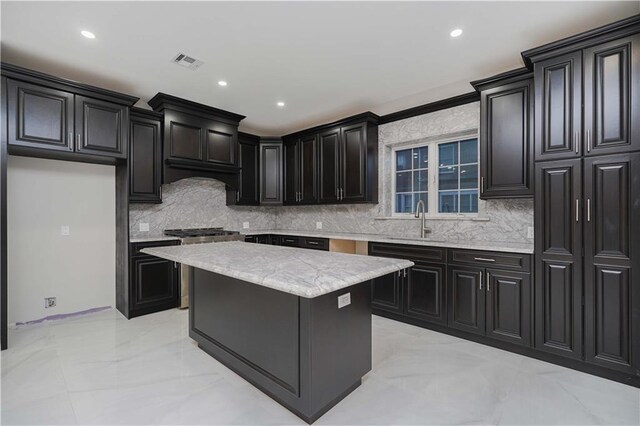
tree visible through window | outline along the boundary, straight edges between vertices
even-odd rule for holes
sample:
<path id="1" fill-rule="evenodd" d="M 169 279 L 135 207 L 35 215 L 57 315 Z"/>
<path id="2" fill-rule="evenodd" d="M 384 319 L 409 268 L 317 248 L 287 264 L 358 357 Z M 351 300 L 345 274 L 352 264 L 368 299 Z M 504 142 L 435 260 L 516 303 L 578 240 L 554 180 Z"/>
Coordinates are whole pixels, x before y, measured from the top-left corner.
<path id="1" fill-rule="evenodd" d="M 472 214 L 478 212 L 478 143 L 477 138 L 441 143 L 434 142 L 420 146 L 404 149 L 398 149 L 394 151 L 394 213 L 411 213 L 415 211 L 415 207 L 419 200 L 423 200 L 427 211 L 433 214 Z M 432 188 L 428 187 L 431 181 L 435 184 Z"/>

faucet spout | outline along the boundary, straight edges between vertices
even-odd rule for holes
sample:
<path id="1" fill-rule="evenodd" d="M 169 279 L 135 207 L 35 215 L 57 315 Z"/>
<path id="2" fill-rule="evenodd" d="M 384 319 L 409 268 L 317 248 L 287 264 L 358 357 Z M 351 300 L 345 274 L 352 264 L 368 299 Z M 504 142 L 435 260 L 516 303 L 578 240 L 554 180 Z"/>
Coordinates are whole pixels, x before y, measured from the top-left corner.
<path id="1" fill-rule="evenodd" d="M 423 200 L 419 200 L 416 204 L 415 214 L 415 218 L 419 218 L 420 216 L 420 212 L 422 212 L 421 231 L 421 238 L 426 238 L 426 234 L 430 231 L 426 226 L 426 216 L 425 218 L 426 210 L 425 205 Z"/>

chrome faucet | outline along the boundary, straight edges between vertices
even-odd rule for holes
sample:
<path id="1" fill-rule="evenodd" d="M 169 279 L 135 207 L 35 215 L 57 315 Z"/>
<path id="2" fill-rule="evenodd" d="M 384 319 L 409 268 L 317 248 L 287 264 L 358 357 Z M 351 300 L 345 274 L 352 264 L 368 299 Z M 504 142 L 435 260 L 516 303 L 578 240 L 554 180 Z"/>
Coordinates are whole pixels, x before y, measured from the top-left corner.
<path id="1" fill-rule="evenodd" d="M 420 206 L 422 211 L 421 232 L 421 238 L 426 238 L 426 234 L 431 230 L 425 226 L 425 205 L 423 200 L 419 200 L 416 205 L 415 215 L 415 219 L 420 217 Z"/>

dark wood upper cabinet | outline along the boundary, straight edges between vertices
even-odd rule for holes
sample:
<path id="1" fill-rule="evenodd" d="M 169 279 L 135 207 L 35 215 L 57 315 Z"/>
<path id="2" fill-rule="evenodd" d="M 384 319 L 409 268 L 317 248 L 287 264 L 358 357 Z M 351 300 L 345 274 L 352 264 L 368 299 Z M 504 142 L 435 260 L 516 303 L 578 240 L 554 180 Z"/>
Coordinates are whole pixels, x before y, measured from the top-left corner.
<path id="1" fill-rule="evenodd" d="M 535 160 L 537 161 L 579 157 L 582 153 L 582 52 L 578 51 L 534 63 L 535 94 Z"/>
<path id="2" fill-rule="evenodd" d="M 584 65 L 584 121 L 586 152 L 587 156 L 635 151 L 640 150 L 640 122 L 637 118 L 640 112 L 640 33 L 632 36 L 591 47 L 583 51 Z"/>
<path id="3" fill-rule="evenodd" d="M 319 134 L 319 167 L 320 203 L 334 203 L 338 201 L 340 174 L 340 163 L 341 133 L 340 128 L 334 128 Z"/>
<path id="4" fill-rule="evenodd" d="M 481 187 L 480 197 L 484 199 L 533 197 L 533 75 L 526 69 L 519 69 L 511 72 L 472 83 L 481 95 L 480 163 Z"/>
<path id="5" fill-rule="evenodd" d="M 298 161 L 299 173 L 299 203 L 304 204 L 308 204 L 317 203 L 318 199 L 318 188 L 317 181 L 318 177 L 317 158 L 317 135 L 313 135 L 305 136 L 299 139 L 299 149 L 300 157 Z"/>
<path id="6" fill-rule="evenodd" d="M 448 323 L 449 327 L 476 334 L 485 335 L 485 296 L 484 269 L 480 268 L 450 265 L 448 269 L 448 295 L 447 299 L 448 303 Z"/>
<path id="7" fill-rule="evenodd" d="M 162 135 L 162 115 L 137 108 L 131 110 L 130 116 L 129 137 L 130 144 L 129 155 L 129 171 L 130 175 L 129 190 L 129 202 L 160 203 L 161 199 Z"/>
<path id="8" fill-rule="evenodd" d="M 297 204 L 299 200 L 299 150 L 298 141 L 294 139 L 285 140 L 283 141 L 284 171 L 284 195 L 283 204 L 288 205 Z"/>
<path id="9" fill-rule="evenodd" d="M 232 200 L 238 191 L 240 168 L 238 161 L 238 126 L 244 116 L 162 93 L 158 93 L 147 103 L 156 111 L 164 114 L 163 150 L 163 183 L 169 183 L 188 177 L 205 177 L 217 179 L 227 184 Z"/>
<path id="10" fill-rule="evenodd" d="M 123 159 L 128 157 L 129 107 L 138 99 L 132 97 L 69 81 L 6 64 L 2 64 L 2 74 L 7 76 L 7 97 L 8 143 L 11 153 L 83 161 L 93 158 L 107 157 L 113 159 Z"/>
<path id="11" fill-rule="evenodd" d="M 535 331 L 535 345 L 537 349 L 572 358 L 582 358 L 582 235 L 583 209 L 581 173 L 581 159 L 537 163 L 536 167 L 535 222 Z"/>
<path id="12" fill-rule="evenodd" d="M 15 80 L 7 79 L 7 86 L 8 138 L 9 145 L 42 148 L 50 150 L 73 151 L 75 138 L 74 123 L 74 97 L 72 93 Z"/>
<path id="13" fill-rule="evenodd" d="M 378 153 L 377 116 L 371 113 L 364 113 L 341 121 L 318 127 L 284 137 L 285 145 L 285 204 L 321 204 L 377 202 L 378 182 Z"/>
<path id="14" fill-rule="evenodd" d="M 342 168 L 340 189 L 341 191 L 340 200 L 345 202 L 366 201 L 367 165 L 367 138 L 366 134 L 367 128 L 365 122 L 341 128 L 342 144 L 342 159 L 341 164 Z"/>
<path id="15" fill-rule="evenodd" d="M 531 315 L 532 311 L 531 282 L 531 274 L 500 270 L 487 269 L 485 273 L 486 291 L 486 335 L 492 338 L 524 346 L 531 346 L 532 328 Z"/>
<path id="16" fill-rule="evenodd" d="M 241 205 L 258 205 L 260 202 L 259 174 L 260 166 L 259 162 L 260 154 L 259 148 L 260 138 L 256 136 L 243 133 L 239 133 L 238 137 L 239 147 L 239 161 L 240 171 L 239 182 L 236 200 L 236 204 Z"/>
<path id="17" fill-rule="evenodd" d="M 260 204 L 265 205 L 280 205 L 283 201 L 283 146 L 280 140 L 267 140 L 260 141 Z"/>
<path id="18" fill-rule="evenodd" d="M 76 151 L 89 154 L 100 155 L 109 155 L 115 157 L 126 158 L 127 151 L 129 107 L 82 96 L 76 95 L 75 102 L 76 106 L 75 110 L 76 114 L 75 120 L 76 134 Z"/>
<path id="19" fill-rule="evenodd" d="M 636 375 L 640 368 L 640 330 L 638 326 L 637 313 L 633 314 L 633 307 L 640 306 L 640 291 L 638 287 L 640 270 L 640 196 L 640 153 L 588 158 L 584 160 L 584 176 L 585 220 L 584 224 L 585 298 L 585 355 L 587 362 Z"/>

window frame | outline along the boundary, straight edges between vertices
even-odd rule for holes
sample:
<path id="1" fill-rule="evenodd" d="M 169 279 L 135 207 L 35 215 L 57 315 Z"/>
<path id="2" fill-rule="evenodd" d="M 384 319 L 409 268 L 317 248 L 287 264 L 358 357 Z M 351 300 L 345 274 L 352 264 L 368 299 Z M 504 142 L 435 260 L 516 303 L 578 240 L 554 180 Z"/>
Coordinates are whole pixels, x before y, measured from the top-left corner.
<path id="1" fill-rule="evenodd" d="M 428 147 L 428 190 L 428 194 L 427 198 L 428 202 L 426 217 L 434 219 L 465 219 L 481 217 L 483 213 L 483 206 L 480 202 L 480 147 L 479 134 L 476 132 L 453 137 L 445 137 L 430 141 L 423 141 L 407 144 L 399 144 L 391 147 L 391 217 L 402 218 L 413 218 L 415 212 L 407 213 L 396 213 L 396 152 L 404 150 L 422 147 Z M 438 211 L 439 181 L 439 166 L 438 159 L 439 145 L 454 142 L 465 141 L 463 140 L 476 139 L 477 141 L 478 159 L 477 163 L 478 167 L 477 192 L 478 190 L 478 212 L 474 213 L 442 213 Z M 464 191 L 458 187 L 457 192 Z M 459 171 L 458 172 L 458 180 L 460 180 Z M 458 163 L 457 167 L 461 167 Z"/>

